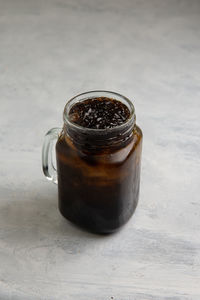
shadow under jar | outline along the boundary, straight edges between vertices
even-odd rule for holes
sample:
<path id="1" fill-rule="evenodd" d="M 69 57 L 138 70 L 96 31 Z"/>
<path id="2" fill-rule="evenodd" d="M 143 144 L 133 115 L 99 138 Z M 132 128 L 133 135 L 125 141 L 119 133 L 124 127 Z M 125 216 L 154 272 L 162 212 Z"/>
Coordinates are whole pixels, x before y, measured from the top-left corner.
<path id="1" fill-rule="evenodd" d="M 110 233 L 115 231 L 128 221 L 134 212 L 138 202 L 140 181 L 140 169 L 142 145 L 142 134 L 141 130 L 135 123 L 135 111 L 132 102 L 125 97 L 116 93 L 104 91 L 95 91 L 81 94 L 73 98 L 66 104 L 63 115 L 64 119 L 64 125 L 56 144 L 57 175 L 58 181 L 59 208 L 62 215 L 72 222 L 90 231 L 98 233 Z M 129 117 L 121 124 L 113 127 L 101 129 L 95 128 L 89 128 L 76 124 L 71 117 L 70 113 L 75 106 L 87 100 L 103 98 L 112 101 L 118 101 L 128 109 Z"/>

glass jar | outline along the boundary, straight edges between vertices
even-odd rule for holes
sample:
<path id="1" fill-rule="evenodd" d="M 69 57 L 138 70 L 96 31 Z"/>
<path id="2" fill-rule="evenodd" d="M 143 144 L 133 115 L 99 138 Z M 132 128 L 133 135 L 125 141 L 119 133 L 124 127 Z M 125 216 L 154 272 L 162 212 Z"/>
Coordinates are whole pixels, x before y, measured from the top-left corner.
<path id="1" fill-rule="evenodd" d="M 101 233 L 110 233 L 115 231 L 127 222 L 134 212 L 138 202 L 140 181 L 140 170 L 142 146 L 142 132 L 135 122 L 135 110 L 131 101 L 125 97 L 117 93 L 106 91 L 90 91 L 92 92 L 83 93 L 71 99 L 65 106 L 63 115 L 64 123 L 62 130 L 55 128 L 48 132 L 45 139 L 43 149 L 43 170 L 47 178 L 58 184 L 59 206 L 59 210 L 64 217 L 74 223 L 90 231 Z M 69 112 L 72 106 L 78 102 L 97 97 L 102 97 L 113 98 L 121 102 L 127 106 L 130 112 L 130 115 L 127 121 L 121 125 L 112 128 L 104 129 L 94 129 L 82 127 L 70 121 Z M 52 149 L 54 140 L 56 139 L 56 150 L 57 172 L 52 160 Z"/>

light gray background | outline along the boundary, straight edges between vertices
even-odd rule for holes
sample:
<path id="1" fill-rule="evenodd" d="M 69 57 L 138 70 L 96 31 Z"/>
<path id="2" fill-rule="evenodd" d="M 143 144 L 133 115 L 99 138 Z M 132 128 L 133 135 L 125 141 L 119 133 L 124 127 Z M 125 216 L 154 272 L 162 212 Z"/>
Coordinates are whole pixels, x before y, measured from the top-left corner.
<path id="1" fill-rule="evenodd" d="M 148 0 L 144 1 L 120 0 L 54 0 L 44 1 L 0 0 L 0 223 L 0 300 L 31 300 L 43 299 L 90 300 L 118 300 L 145 300 L 170 299 L 179 300 L 200 299 L 200 1 L 196 0 Z M 110 236 L 98 236 L 79 230 L 62 218 L 57 209 L 57 187 L 46 181 L 41 170 L 41 148 L 44 134 L 49 128 L 62 125 L 62 111 L 67 100 L 78 93 L 92 89 L 106 89 L 119 92 L 132 99 L 136 107 L 137 121 L 144 133 L 140 202 L 136 213 L 129 223 L 118 233 Z"/>

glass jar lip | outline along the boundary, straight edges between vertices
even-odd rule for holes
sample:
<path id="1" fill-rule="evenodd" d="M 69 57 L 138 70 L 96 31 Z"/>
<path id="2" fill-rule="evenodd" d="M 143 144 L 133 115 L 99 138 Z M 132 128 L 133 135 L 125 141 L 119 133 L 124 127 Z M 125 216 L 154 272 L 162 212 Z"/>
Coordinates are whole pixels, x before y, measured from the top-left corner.
<path id="1" fill-rule="evenodd" d="M 131 100 L 119 93 L 111 91 L 105 90 L 92 90 L 90 91 L 81 93 L 69 99 L 64 108 L 63 114 L 63 118 L 64 122 L 68 124 L 74 128 L 78 130 L 84 130 L 85 132 L 96 133 L 112 132 L 116 130 L 120 130 L 130 124 L 135 123 L 136 116 L 135 115 L 135 108 Z M 92 94 L 96 95 L 94 94 L 99 94 L 98 97 L 102 97 L 104 96 L 100 94 L 108 94 L 107 98 L 111 97 L 114 98 L 115 96 L 122 99 L 127 103 L 128 103 L 128 108 L 130 112 L 130 115 L 128 119 L 122 124 L 114 127 L 102 129 L 90 128 L 84 127 L 72 122 L 69 118 L 69 114 L 68 114 L 71 107 L 70 105 L 76 98 L 81 100 L 81 98 L 87 95 L 89 99 L 91 94 Z M 119 99 L 115 99 L 119 101 L 121 100 Z"/>

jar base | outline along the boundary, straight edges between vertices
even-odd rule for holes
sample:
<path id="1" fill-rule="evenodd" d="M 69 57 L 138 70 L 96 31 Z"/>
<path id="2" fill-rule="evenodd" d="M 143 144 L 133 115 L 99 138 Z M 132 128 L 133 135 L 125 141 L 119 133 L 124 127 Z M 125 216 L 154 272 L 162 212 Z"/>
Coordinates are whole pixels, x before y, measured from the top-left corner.
<path id="1" fill-rule="evenodd" d="M 60 214 L 68 221 L 75 226 L 81 229 L 94 234 L 103 235 L 108 235 L 113 234 L 119 231 L 126 225 L 133 215 L 137 206 L 137 204 L 129 218 L 124 222 L 119 225 L 118 227 L 112 228 L 105 228 L 105 226 L 98 226 L 94 224 L 91 226 L 87 225 L 87 222 L 80 222 L 79 220 L 75 219 L 67 214 L 59 207 Z"/>

